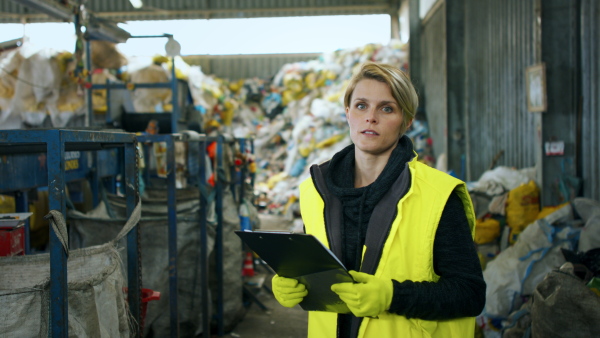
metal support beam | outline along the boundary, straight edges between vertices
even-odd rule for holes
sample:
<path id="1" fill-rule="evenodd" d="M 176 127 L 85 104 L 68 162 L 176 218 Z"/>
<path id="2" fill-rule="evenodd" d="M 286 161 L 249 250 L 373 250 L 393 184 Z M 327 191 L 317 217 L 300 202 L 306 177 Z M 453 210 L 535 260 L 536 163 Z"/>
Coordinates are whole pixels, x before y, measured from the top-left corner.
<path id="1" fill-rule="evenodd" d="M 50 296 L 51 310 L 50 314 L 51 328 L 51 337 L 68 337 L 68 320 L 67 253 L 54 230 L 52 228 L 50 231 Z M 49 210 L 58 210 L 62 215 L 66 214 L 65 188 L 64 159 L 65 144 L 61 138 L 60 130 L 52 130 L 48 132 L 47 147 L 47 159 L 49 202 Z"/>
<path id="2" fill-rule="evenodd" d="M 216 255 L 217 291 L 217 333 L 220 338 L 224 333 L 224 311 L 223 302 L 224 298 L 223 291 L 224 291 L 223 284 L 224 283 L 223 272 L 223 200 L 224 191 L 222 178 L 219 177 L 221 170 L 224 170 L 223 163 L 223 156 L 224 136 L 218 136 L 217 141 L 217 150 L 216 159 L 217 163 L 215 173 L 214 171 L 216 186 L 216 200 L 215 204 L 217 216 L 216 243 Z"/>
<path id="3" fill-rule="evenodd" d="M 38 0 L 13 0 L 13 1 L 29 8 L 31 8 L 47 15 L 54 18 L 65 21 L 71 21 L 73 16 L 71 8 L 64 6 L 60 4 L 56 1 Z"/>
<path id="4" fill-rule="evenodd" d="M 419 11 L 420 0 L 409 0 L 409 27 L 410 33 L 409 42 L 410 46 L 409 51 L 409 69 L 410 77 L 419 95 L 419 104 L 421 107 L 424 103 L 422 96 L 423 90 L 423 86 L 421 74 L 421 21 Z"/>
<path id="5" fill-rule="evenodd" d="M 172 94 L 172 111 L 171 124 L 172 122 L 171 131 L 173 133 L 178 133 L 178 124 L 180 116 L 179 115 L 179 107 L 178 86 L 178 82 L 176 77 L 175 66 L 175 57 L 172 58 L 171 73 L 171 82 L 170 82 Z"/>
<path id="6" fill-rule="evenodd" d="M 466 76 L 465 69 L 465 53 L 464 55 L 465 41 L 464 19 L 465 7 L 464 0 L 446 0 L 445 6 L 446 16 L 446 35 L 447 105 L 447 147 L 448 151 L 447 158 L 448 159 L 447 168 L 454 171 L 460 179 L 464 180 L 466 175 L 462 161 L 465 155 L 465 138 L 466 126 L 464 122 L 465 110 L 465 80 Z"/>
<path id="7" fill-rule="evenodd" d="M 581 54 L 579 42 L 580 8 L 579 1 L 546 0 L 541 3 L 541 21 L 542 61 L 546 64 L 547 113 L 542 113 L 542 147 L 545 142 L 564 141 L 564 156 L 548 156 L 544 155 L 542 163 L 542 206 L 549 206 L 559 204 L 571 199 L 579 194 L 577 187 L 569 187 L 570 183 L 568 177 L 577 178 L 576 146 L 577 142 L 577 117 L 581 78 L 580 66 Z"/>
<path id="8" fill-rule="evenodd" d="M 209 302 L 208 261 L 208 250 L 207 245 L 208 241 L 207 230 L 207 208 L 208 200 L 207 191 L 206 187 L 207 183 L 206 173 L 205 169 L 207 164 L 206 161 L 206 151 L 207 143 L 205 137 L 202 141 L 198 142 L 199 150 L 199 170 L 198 185 L 200 192 L 200 208 L 199 212 L 200 226 L 200 261 L 202 309 L 202 335 L 207 337 L 210 336 L 210 319 L 209 314 L 211 306 Z"/>
<path id="9" fill-rule="evenodd" d="M 168 137 L 166 141 L 167 145 L 167 176 L 168 214 L 169 226 L 168 230 L 169 274 L 169 299 L 170 321 L 170 337 L 179 337 L 178 303 L 177 262 L 177 211 L 176 198 L 175 147 L 173 137 Z"/>
<path id="10" fill-rule="evenodd" d="M 15 195 L 15 200 L 16 212 L 29 212 L 28 197 L 27 191 L 18 191 Z M 30 253 L 30 220 L 28 217 L 24 222 L 24 251 L 26 255 Z"/>
<path id="11" fill-rule="evenodd" d="M 139 332 L 141 327 L 141 266 L 140 239 L 140 227 L 138 225 L 127 234 L 127 255 L 128 277 L 128 294 L 129 310 L 133 318 L 138 325 L 132 335 L 140 338 L 143 332 Z M 125 176 L 124 181 L 125 185 L 127 209 L 127 216 L 131 215 L 135 207 L 138 198 L 137 193 L 137 170 L 136 162 L 137 156 L 135 143 L 126 145 L 124 152 L 125 158 Z"/>
<path id="12" fill-rule="evenodd" d="M 391 39 L 400 40 L 400 8 L 401 0 L 392 0 L 390 4 L 390 16 L 391 22 L 390 20 L 391 26 Z"/>

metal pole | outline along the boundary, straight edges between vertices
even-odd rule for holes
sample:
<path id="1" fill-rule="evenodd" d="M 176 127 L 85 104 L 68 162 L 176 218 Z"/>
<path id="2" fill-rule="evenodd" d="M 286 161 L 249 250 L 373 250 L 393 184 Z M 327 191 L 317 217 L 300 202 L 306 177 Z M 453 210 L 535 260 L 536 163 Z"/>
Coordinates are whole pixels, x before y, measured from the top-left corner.
<path id="1" fill-rule="evenodd" d="M 178 131 L 179 108 L 179 104 L 177 86 L 177 81 L 175 69 L 175 56 L 172 59 L 172 67 L 171 72 L 172 80 L 171 84 L 172 94 L 172 122 L 171 120 L 172 126 L 172 133 L 177 133 Z"/>
<path id="2" fill-rule="evenodd" d="M 92 197 L 93 207 L 95 207 L 99 204 L 99 200 L 100 182 L 98 170 L 98 158 L 99 154 L 97 150 L 91 157 L 92 159 L 92 165 L 90 169 L 90 188 L 92 193 Z"/>
<path id="3" fill-rule="evenodd" d="M 245 181 L 247 173 L 247 162 L 242 165 L 240 175 L 240 203 L 244 199 L 244 195 Z M 240 142 L 240 152 L 244 155 L 246 155 L 246 139 L 241 137 Z"/>
<path id="4" fill-rule="evenodd" d="M 93 101 L 92 97 L 93 95 L 92 88 L 86 89 L 86 98 L 87 102 L 86 102 L 88 110 L 88 120 L 85 126 L 94 126 L 95 123 L 93 109 Z M 89 40 L 85 40 L 85 47 L 86 51 L 85 55 L 86 69 L 88 70 L 87 81 L 92 82 L 91 77 L 92 68 L 91 61 L 91 44 Z"/>
<path id="5" fill-rule="evenodd" d="M 230 188 L 233 198 L 234 202 L 237 201 L 241 201 L 241 196 L 237 196 L 236 191 L 236 181 L 237 177 L 236 173 L 235 160 L 231 163 L 229 167 L 230 177 Z M 232 145 L 233 149 L 235 149 L 234 145 L 236 144 L 234 143 Z M 235 142 L 235 138 L 234 141 Z"/>
<path id="6" fill-rule="evenodd" d="M 251 139 L 250 142 L 250 149 L 251 154 L 255 154 L 254 139 Z M 255 173 L 250 173 L 251 181 L 251 186 L 254 190 L 255 178 Z M 254 161 L 256 161 L 256 160 L 255 158 Z M 255 166 L 256 164 L 256 162 L 255 162 Z"/>
<path id="7" fill-rule="evenodd" d="M 203 328 L 202 335 L 208 337 L 210 336 L 210 322 L 209 313 L 210 309 L 209 298 L 208 271 L 208 250 L 207 246 L 208 242 L 207 237 L 207 196 L 201 191 L 207 186 L 205 173 L 206 164 L 206 138 L 203 140 L 197 143 L 200 148 L 199 154 L 199 179 L 198 184 L 200 191 L 200 247 L 200 261 L 202 297 L 202 326 Z M 208 190 L 204 189 L 205 193 Z"/>
<path id="8" fill-rule="evenodd" d="M 177 279 L 177 216 L 175 174 L 175 151 L 174 142 L 172 137 L 168 137 L 166 141 L 167 145 L 167 161 L 168 207 L 168 215 L 169 225 L 168 230 L 169 272 L 169 297 L 170 319 L 170 337 L 179 337 L 178 312 L 178 307 L 177 298 L 178 294 Z"/>
<path id="9" fill-rule="evenodd" d="M 55 232 L 50 228 L 50 238 L 49 242 L 50 250 L 50 296 L 51 310 L 50 314 L 51 328 L 51 337 L 68 337 L 68 313 L 67 274 L 67 253 Z M 49 130 L 47 134 L 47 160 L 48 180 L 49 202 L 49 209 L 58 211 L 64 215 L 66 211 L 65 192 L 64 154 L 65 146 L 61 139 L 61 130 Z"/>
<path id="10" fill-rule="evenodd" d="M 216 257 L 217 279 L 218 288 L 217 297 L 217 314 L 218 336 L 223 336 L 224 327 L 223 329 L 223 315 L 223 185 L 222 181 L 219 177 L 219 172 L 223 167 L 223 143 L 224 139 L 222 135 L 220 135 L 217 140 L 217 153 L 216 157 L 217 161 L 216 171 L 214 172 L 216 185 L 216 203 L 217 223 L 218 221 L 216 232 Z"/>
<path id="11" fill-rule="evenodd" d="M 138 325 L 137 330 L 131 334 L 140 338 L 142 334 L 141 329 L 141 281 L 140 246 L 139 242 L 140 238 L 140 229 L 138 224 L 127 235 L 127 255 L 128 277 L 128 293 L 129 309 L 133 318 Z M 136 182 L 137 176 L 136 155 L 137 157 L 135 142 L 129 144 L 125 144 L 124 154 L 125 170 L 124 180 L 127 204 L 127 211 L 128 217 L 132 213 L 137 201 L 138 188 Z"/>
<path id="12" fill-rule="evenodd" d="M 27 191 L 18 191 L 15 195 L 16 212 L 27 212 L 29 211 Z M 24 221 L 24 252 L 26 255 L 30 253 L 30 222 L 29 218 Z"/>
<path id="13" fill-rule="evenodd" d="M 106 106 L 105 119 L 106 127 L 112 126 L 113 122 L 111 111 L 111 99 L 110 80 L 106 78 L 106 87 L 107 85 L 106 94 Z"/>

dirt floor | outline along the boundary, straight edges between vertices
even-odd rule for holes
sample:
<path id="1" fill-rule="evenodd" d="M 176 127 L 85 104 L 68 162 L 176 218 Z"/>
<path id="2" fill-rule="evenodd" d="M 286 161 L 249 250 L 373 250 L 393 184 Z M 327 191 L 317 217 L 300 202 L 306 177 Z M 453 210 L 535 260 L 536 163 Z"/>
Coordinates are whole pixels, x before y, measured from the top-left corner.
<path id="1" fill-rule="evenodd" d="M 305 338 L 307 335 L 307 313 L 298 306 L 290 309 L 282 306 L 276 301 L 271 291 L 271 279 L 273 275 L 267 268 L 257 264 L 255 271 L 257 276 L 247 280 L 246 287 L 267 310 L 263 310 L 256 302 L 251 301 L 251 297 L 244 297 L 250 304 L 243 320 L 235 326 L 233 330 L 225 335 L 225 337 L 258 338 L 268 338 L 272 337 L 291 338 Z M 285 220 L 281 217 L 270 215 L 260 215 L 261 223 L 260 229 L 277 230 L 291 230 L 293 226 L 292 222 Z M 264 280 L 264 287 L 260 287 L 261 280 Z"/>

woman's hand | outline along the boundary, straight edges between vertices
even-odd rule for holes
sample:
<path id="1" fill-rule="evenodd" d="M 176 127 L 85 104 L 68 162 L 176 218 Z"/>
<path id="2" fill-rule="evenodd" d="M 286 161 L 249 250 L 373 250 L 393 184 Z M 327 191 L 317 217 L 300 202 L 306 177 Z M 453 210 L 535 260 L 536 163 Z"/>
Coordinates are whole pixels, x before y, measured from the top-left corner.
<path id="1" fill-rule="evenodd" d="M 341 300 L 345 302 L 353 314 L 357 317 L 376 317 L 381 313 L 389 309 L 392 300 L 393 292 L 393 284 L 391 279 L 382 279 L 369 274 L 353 271 L 348 271 L 351 275 L 356 283 L 339 283 L 331 285 L 331 290 L 338 294 Z"/>
<path id="2" fill-rule="evenodd" d="M 307 296 L 308 292 L 305 286 L 294 279 L 282 277 L 275 275 L 272 280 L 272 289 L 276 299 L 282 306 L 291 308 L 298 304 Z"/>

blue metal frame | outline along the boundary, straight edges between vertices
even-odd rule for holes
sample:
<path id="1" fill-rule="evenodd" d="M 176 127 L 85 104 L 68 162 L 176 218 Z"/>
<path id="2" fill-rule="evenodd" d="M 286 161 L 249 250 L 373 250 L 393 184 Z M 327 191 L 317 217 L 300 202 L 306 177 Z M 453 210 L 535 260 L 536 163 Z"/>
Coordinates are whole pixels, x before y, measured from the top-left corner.
<path id="1" fill-rule="evenodd" d="M 167 184 L 168 222 L 168 242 L 169 264 L 168 268 L 169 274 L 169 298 L 170 320 L 170 337 L 179 337 L 178 303 L 177 302 L 178 291 L 177 282 L 177 218 L 175 170 L 175 151 L 174 142 L 182 140 L 180 134 L 160 134 L 158 135 L 141 135 L 137 137 L 138 141 L 144 144 L 160 142 L 165 142 L 167 145 Z M 150 156 L 144 156 L 146 162 Z M 146 163 L 146 169 L 150 166 Z"/>
<path id="2" fill-rule="evenodd" d="M 45 149 L 39 148 L 38 153 L 23 153 L 18 148 L 2 151 L 2 154 L 12 154 L 4 160 L 0 160 L 0 175 L 3 177 L 10 177 L 10 180 L 4 180 L 0 181 L 0 192 L 17 191 L 24 191 L 47 185 L 48 179 L 48 173 L 46 169 Z M 68 152 L 76 154 L 79 158 L 73 160 L 78 168 L 65 168 L 65 181 L 72 182 L 79 180 L 87 179 L 95 175 L 99 178 L 111 176 L 115 176 L 120 172 L 117 161 L 119 149 L 106 149 L 93 152 L 99 157 L 100 161 L 90 163 L 87 151 L 76 151 Z M 27 173 L 23 172 L 22 168 L 28 168 Z"/>
<path id="3" fill-rule="evenodd" d="M 207 141 L 205 137 L 197 144 L 200 148 L 199 155 L 199 175 L 198 186 L 200 190 L 200 218 L 201 239 L 200 267 L 201 271 L 202 301 L 202 314 L 203 336 L 210 336 L 210 324 L 209 311 L 210 307 L 209 300 L 208 263 L 208 251 L 207 244 L 208 240 L 207 231 L 207 220 L 206 220 L 208 200 L 207 201 L 206 188 L 203 193 L 202 187 L 206 187 L 207 181 L 205 169 L 207 164 L 206 161 L 206 151 Z"/>
<path id="4" fill-rule="evenodd" d="M 249 175 L 247 167 L 248 167 L 248 163 L 245 163 L 242 167 L 240 173 L 240 197 L 239 201 L 241 202 L 244 197 L 245 191 L 245 185 L 246 178 Z M 245 155 L 248 144 L 250 142 L 250 153 L 254 154 L 254 144 L 252 138 L 239 138 L 238 140 L 240 147 L 240 152 Z M 251 186 L 254 187 L 254 175 L 250 174 L 251 176 Z"/>
<path id="5" fill-rule="evenodd" d="M 134 83 L 134 89 L 147 88 L 166 88 L 171 89 L 172 93 L 171 130 L 172 133 L 177 133 L 178 129 L 179 111 L 180 111 L 178 94 L 177 81 L 175 67 L 175 58 L 172 58 L 171 65 L 171 81 L 162 83 Z M 127 84 L 123 83 L 111 83 L 108 79 L 105 84 L 92 84 L 92 85 L 87 92 L 88 115 L 89 125 L 93 125 L 94 119 L 92 96 L 92 90 L 107 89 L 106 104 L 107 109 L 105 117 L 106 121 L 106 125 L 111 125 L 113 121 L 110 114 L 111 110 L 110 101 L 110 89 L 127 89 Z M 131 38 L 168 38 L 173 36 L 170 34 L 164 34 L 162 35 L 136 36 L 131 36 Z M 86 57 L 86 66 L 89 72 L 86 80 L 91 84 L 91 73 L 92 69 L 91 62 L 91 57 Z M 86 55 L 91 55 L 90 41 L 86 41 Z"/>
<path id="6" fill-rule="evenodd" d="M 66 211 L 66 202 L 64 193 L 66 182 L 64 152 L 71 150 L 97 150 L 109 147 L 124 147 L 127 185 L 127 205 L 128 215 L 134 210 L 136 199 L 135 170 L 135 154 L 135 135 L 127 133 L 110 133 L 89 131 L 66 130 L 62 129 L 40 130 L 0 130 L 0 153 L 9 155 L 46 152 L 47 156 L 47 182 L 49 194 L 49 208 L 60 212 L 64 215 Z M 68 337 L 68 307 L 67 278 L 67 254 L 54 231 L 50 230 L 50 320 L 51 324 L 48 334 L 54 337 Z M 136 225 L 136 231 L 131 231 L 128 235 L 128 256 L 132 256 L 129 267 L 129 296 L 130 310 L 134 318 L 138 323 L 140 318 L 141 294 L 139 283 L 139 266 L 137 258 L 138 230 Z M 27 199 L 23 197 L 18 203 L 23 204 Z"/>
<path id="7" fill-rule="evenodd" d="M 217 217 L 216 242 L 216 258 L 217 280 L 217 330 L 218 336 L 223 336 L 224 332 L 223 314 L 224 310 L 223 305 L 223 229 L 223 184 L 221 179 L 219 179 L 219 172 L 223 167 L 223 149 L 224 137 L 220 134 L 217 138 L 217 169 L 215 172 L 215 179 L 216 199 L 215 204 Z"/>
<path id="8" fill-rule="evenodd" d="M 28 200 L 28 196 L 26 191 L 17 191 L 15 194 L 15 206 L 16 212 L 29 212 Z M 30 244 L 30 222 L 29 217 L 24 223 L 24 252 L 26 255 L 30 254 L 31 247 Z"/>
<path id="9" fill-rule="evenodd" d="M 244 186 L 245 180 L 247 173 L 247 163 L 242 166 L 240 173 L 240 203 L 244 197 L 245 192 L 245 188 Z M 246 145 L 247 140 L 244 138 L 238 139 L 240 147 L 240 152 L 245 155 Z"/>
<path id="10" fill-rule="evenodd" d="M 48 176 L 46 153 L 31 154 L 8 150 L 12 154 L 0 163 L 0 177 L 10 177 L 10 180 L 0 180 L 0 192 L 14 192 L 16 205 L 16 212 L 29 212 L 27 191 L 34 189 L 47 186 Z M 95 150 L 90 164 L 87 152 L 83 151 L 69 152 L 75 154 L 79 157 L 65 162 L 75 161 L 76 166 L 69 168 L 65 163 L 65 182 L 74 182 L 85 179 L 89 179 L 91 188 L 94 206 L 98 206 L 98 189 L 100 180 L 107 177 L 116 177 L 120 172 L 120 168 L 116 159 L 119 157 L 119 149 Z M 30 219 L 25 221 L 24 235 L 25 254 L 30 254 Z M 21 169 L 27 167 L 27 172 Z"/>
<path id="11" fill-rule="evenodd" d="M 208 201 L 207 184 L 207 179 L 204 171 L 205 165 L 206 149 L 209 143 L 213 142 L 217 142 L 216 163 L 217 170 L 213 172 L 215 176 L 215 205 L 217 220 L 215 243 L 216 276 L 217 284 L 217 313 L 213 316 L 217 322 L 217 336 L 223 336 L 224 332 L 223 314 L 224 310 L 223 303 L 223 204 L 223 192 L 224 186 L 221 179 L 219 179 L 219 170 L 223 170 L 223 149 L 224 137 L 220 135 L 216 137 L 202 137 L 203 140 L 199 143 L 200 147 L 200 171 L 199 175 L 200 179 L 198 183 L 201 194 L 201 206 L 200 210 L 201 216 L 202 243 L 206 243 L 206 214 Z M 203 332 L 209 332 L 208 319 L 207 313 L 208 307 L 203 310 Z M 208 257 L 204 244 L 201 253 L 201 264 L 208 265 Z M 203 277 L 202 284 L 207 286 L 203 288 L 203 305 L 208 299 L 208 291 L 205 296 L 204 290 L 208 290 L 208 280 Z M 203 276 L 207 276 L 208 270 L 201 267 L 203 272 Z"/>
<path id="12" fill-rule="evenodd" d="M 197 137 L 185 133 L 184 140 L 190 145 L 194 144 L 197 146 L 198 162 L 198 169 L 197 176 L 193 183 L 196 185 L 199 190 L 200 207 L 198 213 L 198 217 L 200 225 L 200 267 L 201 281 L 202 317 L 202 322 L 203 336 L 210 335 L 210 318 L 209 316 L 211 304 L 209 303 L 208 254 L 208 248 L 207 221 L 206 217 L 207 213 L 208 199 L 207 179 L 205 169 L 208 164 L 206 162 L 206 150 L 208 139 L 204 134 L 198 134 Z M 187 159 L 191 161 L 191 156 Z"/>
<path id="13" fill-rule="evenodd" d="M 215 180 L 215 204 L 217 219 L 217 223 L 215 245 L 216 270 L 217 288 L 217 312 L 215 316 L 217 323 L 217 336 L 224 336 L 223 280 L 223 203 L 224 185 L 222 181 L 219 177 L 219 170 L 225 170 L 223 160 L 223 146 L 226 141 L 224 136 L 220 135 L 216 137 L 206 137 L 205 142 L 201 150 L 201 168 L 204 168 L 203 158 L 206 152 L 207 142 L 217 142 L 217 146 Z M 254 145 L 251 139 L 239 138 L 234 140 L 240 143 L 240 149 L 245 150 L 246 142 L 250 141 L 250 147 L 252 154 L 254 151 Z M 239 200 L 243 199 L 244 184 L 246 171 L 245 166 L 242 170 L 241 178 L 238 182 L 241 186 Z M 235 200 L 235 180 L 229 185 Z M 201 184 L 206 184 L 206 179 L 201 169 Z M 201 205 L 201 212 L 204 212 L 206 206 Z M 254 179 L 252 175 L 252 187 L 254 183 Z M 230 169 L 232 173 L 234 169 L 232 166 Z M 201 219 L 205 224 L 207 220 Z M 205 229 L 205 225 L 203 225 L 203 230 Z M 205 201 L 201 200 L 201 203 Z"/>

